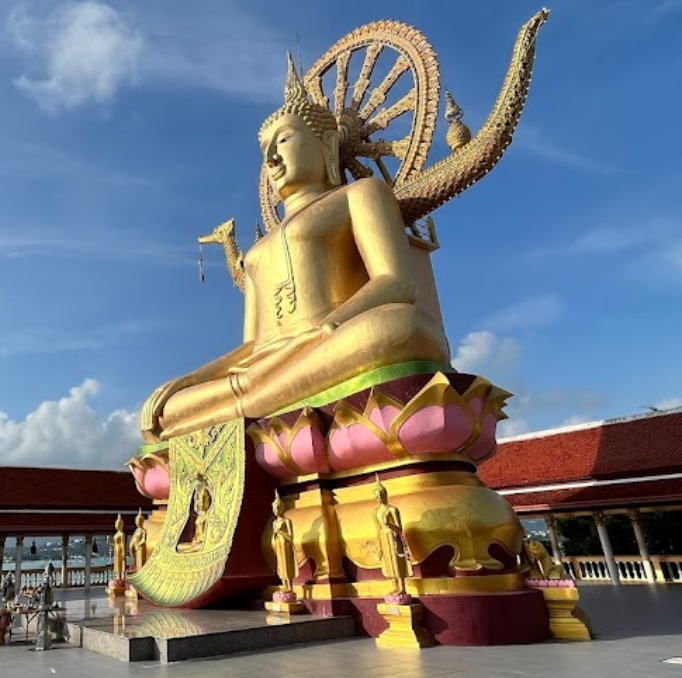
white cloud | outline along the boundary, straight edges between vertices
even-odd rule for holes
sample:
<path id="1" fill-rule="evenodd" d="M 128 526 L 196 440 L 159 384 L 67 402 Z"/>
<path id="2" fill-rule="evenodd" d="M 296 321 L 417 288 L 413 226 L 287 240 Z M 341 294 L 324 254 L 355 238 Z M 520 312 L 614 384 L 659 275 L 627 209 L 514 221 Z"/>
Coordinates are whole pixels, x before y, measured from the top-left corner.
<path id="1" fill-rule="evenodd" d="M 29 66 L 28 71 L 15 80 L 15 84 L 32 96 L 41 107 L 52 112 L 72 109 L 88 103 L 104 104 L 112 100 L 121 88 L 135 84 L 157 87 L 208 89 L 254 101 L 277 101 L 281 99 L 286 71 L 285 48 L 291 47 L 278 30 L 268 25 L 267 17 L 254 15 L 234 0 L 207 1 L 200 12 L 190 3 L 167 0 L 163 4 L 131 3 L 132 12 L 120 11 L 100 0 L 81 0 L 60 5 L 48 15 L 31 15 L 24 7 L 13 10 L 6 23 L 6 28 L 16 48 L 23 53 Z M 36 77 L 33 69 L 39 69 Z"/>
<path id="2" fill-rule="evenodd" d="M 87 379 L 81 384 L 71 389 L 68 395 L 56 401 L 44 401 L 22 421 L 13 421 L 5 412 L 0 412 L 0 459 L 4 465 L 57 466 L 80 468 L 106 468 L 121 469 L 126 460 L 133 455 L 142 443 L 137 424 L 137 413 L 126 410 L 116 410 L 104 418 L 90 406 L 89 400 L 99 392 L 100 385 L 95 379 Z"/>
<path id="3" fill-rule="evenodd" d="M 513 418 L 502 421 L 498 424 L 497 435 L 498 439 L 520 435 L 529 432 L 529 427 L 528 423 L 525 419 L 517 418 Z"/>
<path id="4" fill-rule="evenodd" d="M 515 137 L 517 146 L 540 157 L 555 163 L 580 170 L 598 174 L 618 174 L 621 170 L 613 166 L 596 161 L 589 157 L 581 155 L 560 144 L 538 129 L 527 124 L 520 127 Z"/>
<path id="5" fill-rule="evenodd" d="M 554 295 L 549 294 L 542 296 L 530 298 L 514 304 L 491 316 L 484 324 L 497 330 L 508 331 L 512 330 L 537 328 L 551 324 L 561 316 L 563 308 L 559 298 Z"/>
<path id="6" fill-rule="evenodd" d="M 46 19 L 33 19 L 23 9 L 15 10 L 8 19 L 7 26 L 17 46 L 36 59 L 45 75 L 36 79 L 24 73 L 14 83 L 29 95 L 43 108 L 51 112 L 72 109 L 87 103 L 103 104 L 111 101 L 119 88 L 134 83 L 143 46 L 142 35 L 130 23 L 127 17 L 122 16 L 112 7 L 96 0 L 87 0 L 83 2 L 73 2 L 58 6 Z"/>
<path id="7" fill-rule="evenodd" d="M 490 380 L 501 384 L 515 369 L 519 361 L 521 353 L 521 346 L 514 338 L 500 338 L 490 331 L 479 331 L 470 333 L 462 340 L 452 361 L 452 366 L 460 372 L 476 374 L 480 373 Z"/>
<path id="8" fill-rule="evenodd" d="M 561 421 L 560 427 L 569 426 L 573 426 L 589 422 L 594 420 L 592 418 L 579 415 L 573 415 Z"/>

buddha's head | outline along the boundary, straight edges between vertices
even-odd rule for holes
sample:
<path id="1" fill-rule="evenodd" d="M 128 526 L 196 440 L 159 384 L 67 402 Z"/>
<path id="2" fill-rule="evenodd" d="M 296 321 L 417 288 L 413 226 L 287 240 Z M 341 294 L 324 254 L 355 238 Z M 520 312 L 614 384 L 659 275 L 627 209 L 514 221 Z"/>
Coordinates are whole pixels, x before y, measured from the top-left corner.
<path id="1" fill-rule="evenodd" d="M 140 509 L 136 517 L 135 523 L 138 528 L 141 529 L 143 528 L 145 519 L 143 514 L 142 513 L 141 509 Z"/>
<path id="2" fill-rule="evenodd" d="M 386 505 L 388 502 L 388 493 L 384 485 L 380 482 L 378 474 L 376 474 L 376 479 L 374 491 L 374 496 L 377 501 L 381 504 Z"/>
<path id="3" fill-rule="evenodd" d="M 335 117 L 330 110 L 309 100 L 303 84 L 297 74 L 289 53 L 289 70 L 285 94 L 285 104 L 268 118 L 262 126 L 259 137 L 264 160 L 271 183 L 283 200 L 304 188 L 314 184 L 339 185 L 341 181 L 339 166 L 339 145 L 340 135 Z"/>
<path id="4" fill-rule="evenodd" d="M 122 531 L 124 526 L 124 522 L 121 515 L 119 513 L 115 522 L 115 527 L 118 532 Z"/>

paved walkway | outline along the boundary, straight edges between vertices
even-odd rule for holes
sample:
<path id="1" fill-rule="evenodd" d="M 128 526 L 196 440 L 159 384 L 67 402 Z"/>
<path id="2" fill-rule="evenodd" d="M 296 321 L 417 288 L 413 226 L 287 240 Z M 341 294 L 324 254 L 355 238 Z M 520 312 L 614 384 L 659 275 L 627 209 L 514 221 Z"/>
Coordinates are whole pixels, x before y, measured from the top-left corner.
<path id="1" fill-rule="evenodd" d="M 598 637 L 591 643 L 549 642 L 537 645 L 478 648 L 435 647 L 421 652 L 378 650 L 370 639 L 354 639 L 311 645 L 300 645 L 282 649 L 164 665 L 148 662 L 128 664 L 69 646 L 57 645 L 53 651 L 40 653 L 18 644 L 0 648 L 0 677 L 43 678 L 56 675 L 71 678 L 122 678 L 131 676 L 153 678 L 281 678 L 292 676 L 299 678 L 389 678 L 436 678 L 440 676 L 460 676 L 468 678 L 635 678 L 682 677 L 682 664 L 665 664 L 662 660 L 682 655 L 682 586 L 655 587 L 639 586 L 617 588 L 602 586 L 586 586 L 582 588 L 583 606 L 591 616 Z M 82 591 L 61 596 L 82 598 Z"/>

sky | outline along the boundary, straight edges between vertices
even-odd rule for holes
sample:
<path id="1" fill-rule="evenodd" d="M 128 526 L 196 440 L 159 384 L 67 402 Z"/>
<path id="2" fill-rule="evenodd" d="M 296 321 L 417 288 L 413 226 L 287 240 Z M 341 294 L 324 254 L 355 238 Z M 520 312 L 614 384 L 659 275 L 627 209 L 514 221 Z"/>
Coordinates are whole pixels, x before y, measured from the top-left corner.
<path id="1" fill-rule="evenodd" d="M 483 125 L 502 84 L 518 29 L 542 6 L 529 0 L 444 3 L 426 0 L 346 0 L 343 4 L 220 0 L 72 1 L 0 1 L 0 464 L 119 468 L 138 448 L 137 411 L 160 383 L 198 367 L 241 343 L 242 295 L 232 286 L 220 248 L 206 250 L 207 280 L 202 286 L 197 273 L 197 237 L 234 216 L 242 246 L 249 247 L 259 215 L 257 180 L 261 159 L 256 136 L 263 120 L 281 104 L 288 48 L 308 67 L 337 40 L 357 26 L 385 17 L 400 20 L 422 29 L 439 56 L 443 86 L 452 91 L 474 133 Z M 483 375 L 515 394 L 500 432 L 507 435 L 641 412 L 643 406 L 670 408 L 682 405 L 682 137 L 679 133 L 682 0 L 557 0 L 540 36 L 531 93 L 513 144 L 492 174 L 433 215 L 442 248 L 432 256 L 455 368 Z M 445 123 L 440 119 L 428 164 L 446 156 Z"/>

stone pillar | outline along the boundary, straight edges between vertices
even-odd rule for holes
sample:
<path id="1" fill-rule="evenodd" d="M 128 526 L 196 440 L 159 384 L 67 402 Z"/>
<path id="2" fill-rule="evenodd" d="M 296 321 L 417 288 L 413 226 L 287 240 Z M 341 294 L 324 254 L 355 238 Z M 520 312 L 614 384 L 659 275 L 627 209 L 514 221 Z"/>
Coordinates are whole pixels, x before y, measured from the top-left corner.
<path id="1" fill-rule="evenodd" d="M 544 517 L 548 528 L 552 551 L 553 558 L 556 563 L 562 563 L 561 552 L 559 546 L 556 529 L 556 521 L 554 515 L 550 514 Z"/>
<path id="2" fill-rule="evenodd" d="M 24 536 L 17 536 L 16 541 L 15 573 L 14 577 L 17 595 L 21 588 L 22 561 L 23 557 L 23 548 Z"/>
<path id="3" fill-rule="evenodd" d="M 608 569 L 613 585 L 621 585 L 618 567 L 614 556 L 604 518 L 604 514 L 596 511 L 593 515 L 601 545 L 606 561 Z"/>
<path id="4" fill-rule="evenodd" d="M 655 575 L 648 548 L 646 541 L 645 534 L 639 519 L 639 511 L 636 509 L 630 509 L 628 514 L 632 524 L 640 555 L 647 580 L 650 583 L 655 583 Z"/>
<path id="5" fill-rule="evenodd" d="M 0 538 L 0 580 L 1 582 L 4 572 L 4 557 L 5 543 L 6 539 L 5 535 L 1 535 Z"/>
<path id="6" fill-rule="evenodd" d="M 68 557 L 69 535 L 62 535 L 62 544 L 61 555 L 62 559 L 61 572 L 61 588 L 68 588 Z"/>
<path id="7" fill-rule="evenodd" d="M 84 587 L 86 591 L 90 591 L 92 571 L 92 545 L 93 535 L 89 534 L 85 536 L 85 562 Z"/>

